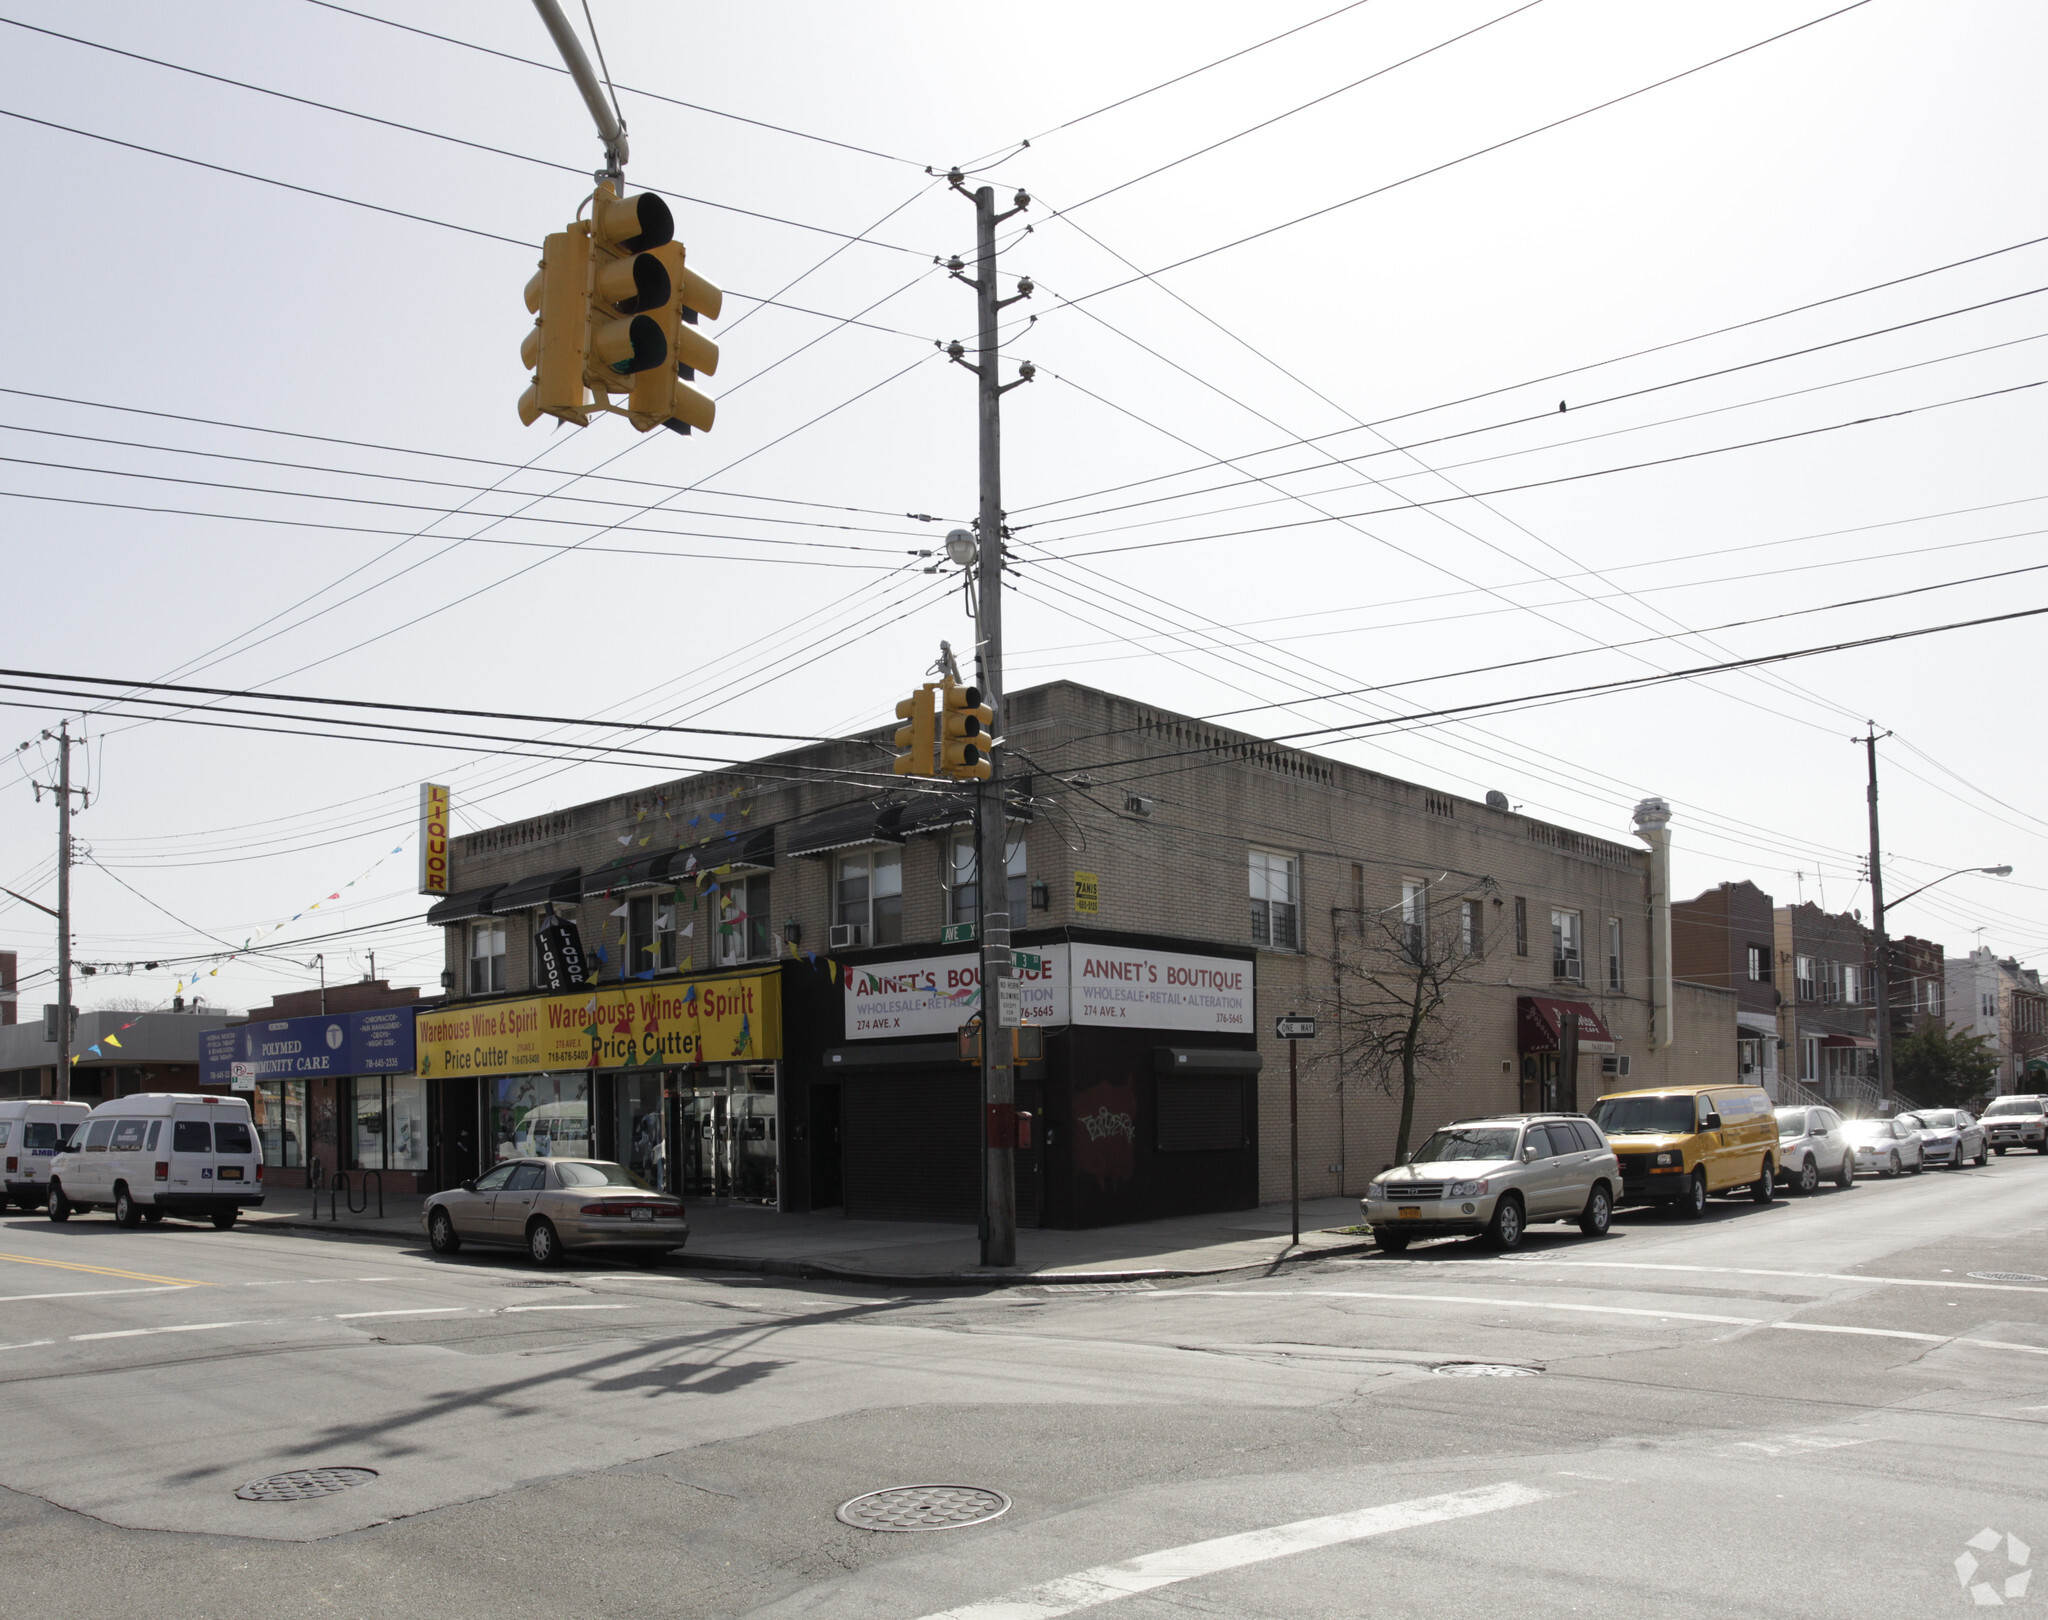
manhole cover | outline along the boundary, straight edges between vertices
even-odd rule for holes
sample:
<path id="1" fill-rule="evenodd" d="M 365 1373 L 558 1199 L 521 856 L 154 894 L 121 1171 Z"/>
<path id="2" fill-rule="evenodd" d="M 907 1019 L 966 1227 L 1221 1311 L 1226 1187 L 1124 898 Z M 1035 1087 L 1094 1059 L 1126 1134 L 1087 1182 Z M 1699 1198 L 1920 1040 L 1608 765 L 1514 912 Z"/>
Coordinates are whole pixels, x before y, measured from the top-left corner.
<path id="1" fill-rule="evenodd" d="M 1438 1376 L 1471 1378 L 1536 1376 L 1539 1369 L 1510 1364 L 1455 1363 L 1435 1366 L 1432 1370 Z"/>
<path id="2" fill-rule="evenodd" d="M 334 1494 L 349 1488 L 368 1483 L 378 1477 L 376 1470 L 358 1467 L 335 1467 L 294 1471 L 273 1476 L 243 1486 L 235 1494 L 240 1499 L 249 1501 L 280 1502 L 307 1500 Z"/>
<path id="3" fill-rule="evenodd" d="M 902 1532 L 951 1529 L 989 1521 L 1008 1511 L 1012 1501 L 1001 1492 L 962 1485 L 925 1484 L 877 1490 L 852 1499 L 839 1507 L 835 1517 L 848 1525 L 873 1531 Z"/>
<path id="4" fill-rule="evenodd" d="M 2027 1273 L 1986 1271 L 1967 1274 L 1973 1279 L 1997 1282 L 2024 1283 L 2037 1283 L 2048 1282 L 2048 1276 Z"/>

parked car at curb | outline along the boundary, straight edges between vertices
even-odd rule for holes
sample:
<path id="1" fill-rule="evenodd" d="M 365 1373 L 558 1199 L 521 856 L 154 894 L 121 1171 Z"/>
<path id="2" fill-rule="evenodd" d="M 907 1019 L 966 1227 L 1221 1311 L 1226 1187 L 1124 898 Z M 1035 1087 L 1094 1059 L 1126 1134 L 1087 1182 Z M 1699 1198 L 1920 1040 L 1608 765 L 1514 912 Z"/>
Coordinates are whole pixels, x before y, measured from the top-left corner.
<path id="1" fill-rule="evenodd" d="M 1360 1204 L 1379 1250 L 1399 1254 L 1419 1237 L 1483 1235 L 1492 1248 L 1516 1248 L 1530 1223 L 1575 1220 L 1586 1235 L 1597 1237 L 1607 1232 L 1621 1175 L 1613 1151 L 1598 1128 L 1584 1115 L 1503 1115 L 1454 1123 L 1439 1128 L 1407 1161 L 1376 1176 Z"/>
<path id="2" fill-rule="evenodd" d="M 1747 1191 L 1758 1204 L 1774 1202 L 1779 1145 L 1777 1124 L 1768 1094 L 1759 1087 L 1739 1085 L 1687 1085 L 1610 1094 L 1599 1099 L 1591 1117 L 1614 1143 L 1621 1168 L 1623 1202 L 1659 1204 L 1693 1220 L 1705 1215 L 1709 1194 Z"/>
<path id="3" fill-rule="evenodd" d="M 4 1164 L 4 1180 L 0 1180 L 0 1193 L 6 1203 L 25 1210 L 41 1208 L 47 1199 L 50 1165 L 69 1142 L 75 1127 L 92 1112 L 86 1103 L 36 1098 L 0 1100 L 0 1164 Z"/>
<path id="4" fill-rule="evenodd" d="M 431 1248 L 439 1254 L 455 1253 L 467 1242 L 524 1248 L 537 1265 L 557 1264 L 568 1249 L 614 1248 L 664 1252 L 684 1247 L 690 1232 L 683 1206 L 675 1197 L 654 1191 L 618 1163 L 592 1159 L 546 1158 L 505 1160 L 481 1176 L 427 1198 L 420 1217 Z"/>
<path id="5" fill-rule="evenodd" d="M 1985 1108 L 1982 1119 L 1991 1149 L 2001 1156 L 2012 1148 L 2033 1147 L 2037 1152 L 2048 1154 L 2048 1097 L 2031 1093 L 1997 1098 Z"/>
<path id="6" fill-rule="evenodd" d="M 1832 1109 L 1817 1105 L 1779 1107 L 1775 1112 L 1779 1136 L 1778 1176 L 1801 1196 L 1815 1194 L 1823 1178 L 1833 1180 L 1839 1188 L 1852 1187 L 1855 1176 L 1854 1150 L 1845 1129 L 1845 1121 Z"/>
<path id="7" fill-rule="evenodd" d="M 1850 1120 L 1845 1128 L 1855 1153 L 1856 1170 L 1860 1174 L 1874 1174 L 1887 1179 L 1896 1177 L 1905 1172 L 1919 1174 L 1925 1167 L 1925 1157 L 1919 1133 L 1897 1117 Z"/>
<path id="8" fill-rule="evenodd" d="M 1986 1165 L 1990 1155 L 1987 1134 L 1967 1109 L 1913 1110 L 1897 1117 L 1919 1134 L 1925 1162 L 1957 1170 L 1972 1159 L 1979 1166 Z"/>
<path id="9" fill-rule="evenodd" d="M 234 1227 L 242 1209 L 260 1207 L 265 1201 L 262 1159 L 249 1104 L 240 1096 L 168 1093 L 139 1093 L 101 1102 L 76 1126 L 66 1148 L 50 1162 L 47 1214 L 54 1224 L 102 1206 L 111 1210 L 118 1226 L 129 1227 L 159 1223 L 168 1215 L 211 1222 L 220 1231 Z"/>

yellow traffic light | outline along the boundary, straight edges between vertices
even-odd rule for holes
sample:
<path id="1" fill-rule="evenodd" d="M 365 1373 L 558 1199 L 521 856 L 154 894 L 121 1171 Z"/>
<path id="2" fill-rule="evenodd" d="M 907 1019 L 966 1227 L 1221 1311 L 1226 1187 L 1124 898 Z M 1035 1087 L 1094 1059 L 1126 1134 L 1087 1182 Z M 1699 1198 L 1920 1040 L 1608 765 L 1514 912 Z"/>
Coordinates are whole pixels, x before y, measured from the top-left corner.
<path id="1" fill-rule="evenodd" d="M 957 780 L 986 780 L 993 774 L 988 752 L 992 742 L 990 731 L 993 721 L 992 711 L 981 704 L 978 688 L 957 685 L 949 680 L 941 686 L 942 710 L 939 773 Z"/>
<path id="2" fill-rule="evenodd" d="M 580 221 L 566 231 L 551 234 L 545 239 L 540 267 L 525 288 L 525 303 L 537 321 L 522 345 L 521 356 L 533 378 L 519 401 L 520 420 L 530 427 L 543 413 L 584 426 L 588 420 L 584 382 L 590 254 L 589 227 Z"/>
<path id="3" fill-rule="evenodd" d="M 660 325 L 669 356 L 668 362 L 634 374 L 627 413 L 636 429 L 643 432 L 662 426 L 678 432 L 710 431 L 715 419 L 715 403 L 684 380 L 716 373 L 719 357 L 717 346 L 694 330 L 698 316 L 716 320 L 722 309 L 721 291 L 686 266 L 684 246 L 671 242 L 651 251 L 648 256 L 660 260 L 671 281 L 675 296 L 649 314 Z"/>
<path id="4" fill-rule="evenodd" d="M 606 181 L 593 194 L 589 229 L 592 263 L 589 291 L 589 324 L 584 379 L 606 403 L 610 394 L 627 392 L 634 375 L 667 365 L 671 354 L 659 314 L 671 305 L 676 291 L 667 265 L 654 251 L 672 242 L 673 218 L 665 202 L 652 192 L 621 199 Z"/>
<path id="5" fill-rule="evenodd" d="M 895 732 L 895 744 L 899 751 L 892 768 L 897 775 L 930 776 L 938 774 L 935 765 L 936 715 L 933 695 L 936 688 L 928 683 L 896 706 L 896 715 L 909 723 Z"/>

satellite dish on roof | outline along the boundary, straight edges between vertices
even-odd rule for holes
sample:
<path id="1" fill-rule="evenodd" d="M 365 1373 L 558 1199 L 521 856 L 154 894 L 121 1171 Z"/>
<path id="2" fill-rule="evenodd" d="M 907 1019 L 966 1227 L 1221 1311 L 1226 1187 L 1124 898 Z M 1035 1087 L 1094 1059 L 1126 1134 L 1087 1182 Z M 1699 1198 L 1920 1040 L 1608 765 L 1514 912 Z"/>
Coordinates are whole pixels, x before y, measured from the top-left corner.
<path id="1" fill-rule="evenodd" d="M 1510 804 L 1507 795 L 1499 790 L 1489 790 L 1485 796 L 1485 803 L 1489 808 L 1502 811 L 1509 810 Z"/>

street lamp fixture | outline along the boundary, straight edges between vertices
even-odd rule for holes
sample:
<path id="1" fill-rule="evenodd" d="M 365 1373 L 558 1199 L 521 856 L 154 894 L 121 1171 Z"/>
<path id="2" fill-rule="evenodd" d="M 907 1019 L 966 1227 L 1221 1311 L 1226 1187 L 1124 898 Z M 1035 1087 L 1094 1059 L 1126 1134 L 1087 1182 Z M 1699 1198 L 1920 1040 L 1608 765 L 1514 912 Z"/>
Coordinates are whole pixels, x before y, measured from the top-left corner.
<path id="1" fill-rule="evenodd" d="M 1920 893 L 1955 876 L 1976 873 L 2004 878 L 2009 877 L 2014 869 L 2010 864 L 1993 866 L 1958 869 L 1924 884 L 1900 898 L 1887 903 L 1884 910 L 1891 911 Z"/>

